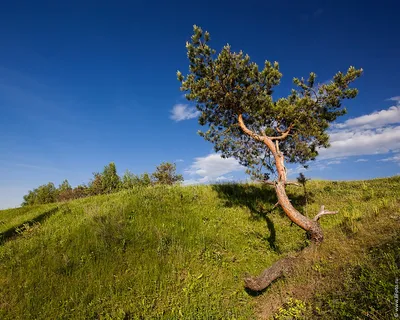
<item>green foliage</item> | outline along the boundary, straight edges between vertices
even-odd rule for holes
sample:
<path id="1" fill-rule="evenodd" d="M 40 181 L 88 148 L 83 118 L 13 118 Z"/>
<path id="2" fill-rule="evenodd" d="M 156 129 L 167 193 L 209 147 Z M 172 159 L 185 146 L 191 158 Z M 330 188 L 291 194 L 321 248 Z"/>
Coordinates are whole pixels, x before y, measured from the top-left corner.
<path id="1" fill-rule="evenodd" d="M 31 205 L 44 204 L 49 203 L 56 202 L 58 197 L 58 191 L 52 182 L 47 183 L 49 184 L 42 185 L 28 192 L 28 194 L 23 197 L 24 201 L 21 206 Z"/>
<path id="2" fill-rule="evenodd" d="M 60 184 L 58 189 L 55 188 L 53 183 L 41 186 L 29 192 L 24 198 L 23 206 L 39 204 L 50 203 L 58 201 L 62 202 L 85 197 L 113 193 L 117 192 L 122 189 L 132 189 L 136 187 L 146 187 L 155 184 L 167 184 L 171 185 L 183 181 L 182 175 L 176 174 L 176 169 L 175 164 L 167 163 L 163 163 L 157 167 L 156 172 L 150 175 L 146 172 L 140 175 L 136 175 L 127 170 L 122 178 L 118 177 L 116 166 L 113 162 L 105 166 L 103 172 L 94 172 L 93 176 L 88 185 L 80 185 L 73 189 L 66 179 Z"/>
<path id="3" fill-rule="evenodd" d="M 183 176 L 179 174 L 180 175 L 176 174 L 176 164 L 171 163 L 167 162 L 164 162 L 157 166 L 156 170 L 152 175 L 153 180 L 157 184 L 161 184 L 172 185 L 180 182 L 183 181 Z"/>
<path id="4" fill-rule="evenodd" d="M 59 185 L 59 189 L 58 187 L 59 192 L 68 191 L 72 190 L 72 188 L 67 179 L 66 179 Z"/>
<path id="5" fill-rule="evenodd" d="M 110 162 L 109 165 L 105 166 L 103 172 L 101 176 L 102 184 L 102 189 L 103 193 L 110 193 L 118 191 L 120 187 L 120 177 L 118 176 L 116 166 L 114 162 Z"/>
<path id="6" fill-rule="evenodd" d="M 89 188 L 85 185 L 79 185 L 73 189 L 73 199 L 77 199 L 85 197 L 90 195 L 90 188 Z"/>
<path id="7" fill-rule="evenodd" d="M 135 186 L 137 185 L 137 180 L 138 180 L 137 176 L 132 173 L 128 170 L 127 169 L 122 178 L 121 185 L 123 189 L 131 189 Z"/>
<path id="8" fill-rule="evenodd" d="M 306 304 L 302 301 L 297 299 L 294 299 L 290 298 L 286 304 L 282 307 L 279 310 L 275 315 L 274 318 L 276 320 L 288 320 L 301 319 L 305 319 L 304 314 L 306 312 L 307 308 Z"/>
<path id="9" fill-rule="evenodd" d="M 116 166 L 114 162 L 110 162 L 109 164 L 105 166 L 102 173 L 94 172 L 93 177 L 89 184 L 89 195 L 97 195 L 116 192 L 120 189 L 121 185 L 121 180 L 117 173 Z"/>
<path id="10" fill-rule="evenodd" d="M 146 172 L 142 174 L 141 174 L 138 180 L 138 185 L 142 187 L 146 187 L 152 185 L 152 183 L 151 176 Z"/>
<path id="11" fill-rule="evenodd" d="M 104 193 L 103 175 L 101 173 L 95 172 L 93 174 L 93 178 L 89 183 L 88 187 L 88 191 L 90 195 L 99 195 Z"/>
<path id="12" fill-rule="evenodd" d="M 181 83 L 181 90 L 186 92 L 186 99 L 196 102 L 196 107 L 201 113 L 199 120 L 200 125 L 208 125 L 208 130 L 199 132 L 201 136 L 214 144 L 215 150 L 220 152 L 225 157 L 235 157 L 240 163 L 248 168 L 248 172 L 259 177 L 265 177 L 274 172 L 274 164 L 270 152 L 261 141 L 244 133 L 239 127 L 238 118 L 241 114 L 247 127 L 257 135 L 275 140 L 288 162 L 297 162 L 303 164 L 309 160 L 313 160 L 318 154 L 317 148 L 329 146 L 329 137 L 326 131 L 330 123 L 347 111 L 342 106 L 342 99 L 353 99 L 357 94 L 357 89 L 350 88 L 350 84 L 362 74 L 362 69 L 349 68 L 346 73 L 338 72 L 328 84 L 317 84 L 315 72 L 310 73 L 308 80 L 294 78 L 295 87 L 288 96 L 277 99 L 273 97 L 274 87 L 278 85 L 282 76 L 278 62 L 265 61 L 264 67 L 260 70 L 258 65 L 250 60 L 250 57 L 242 52 L 232 52 L 230 45 L 225 45 L 219 54 L 208 45 L 210 35 L 199 27 L 194 26 L 194 34 L 186 45 L 189 62 L 189 73 L 185 78 L 179 70 L 176 75 Z M 284 139 L 283 132 L 288 134 Z"/>
<path id="13" fill-rule="evenodd" d="M 131 189 L 135 187 L 146 187 L 152 185 L 151 177 L 148 173 L 144 173 L 139 176 L 132 173 L 128 170 L 127 170 L 123 176 L 121 184 L 123 189 Z"/>
<path id="14" fill-rule="evenodd" d="M 57 201 L 67 201 L 73 199 L 73 190 L 71 186 L 68 181 L 69 180 L 65 180 L 59 185 L 58 192 L 58 197 Z"/>

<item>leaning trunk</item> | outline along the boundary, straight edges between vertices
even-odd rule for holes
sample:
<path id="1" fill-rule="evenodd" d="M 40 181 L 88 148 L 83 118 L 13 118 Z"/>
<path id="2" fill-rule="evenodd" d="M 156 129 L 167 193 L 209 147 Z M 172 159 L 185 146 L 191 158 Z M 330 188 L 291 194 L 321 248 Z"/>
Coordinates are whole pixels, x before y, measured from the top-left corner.
<path id="1" fill-rule="evenodd" d="M 285 183 L 279 181 L 275 184 L 275 188 L 278 199 L 278 202 L 289 219 L 307 232 L 310 238 L 313 243 L 321 243 L 323 240 L 323 232 L 318 222 L 314 221 L 307 217 L 303 215 L 294 208 L 289 199 L 286 193 L 285 187 Z"/>
<path id="2" fill-rule="evenodd" d="M 286 168 L 285 170 L 283 155 L 275 149 L 272 152 L 274 156 L 278 174 L 278 179 L 274 185 L 279 204 L 291 221 L 303 229 L 307 232 L 313 244 L 317 244 L 323 242 L 323 232 L 318 222 L 311 219 L 303 215 L 297 210 L 294 208 L 289 199 L 286 192 Z M 295 258 L 283 258 L 265 270 L 257 277 L 247 277 L 244 279 L 246 288 L 247 288 L 253 291 L 261 291 L 268 287 L 272 282 L 290 271 L 295 261 Z"/>
<path id="3" fill-rule="evenodd" d="M 275 184 L 275 190 L 278 198 L 278 202 L 289 219 L 304 230 L 308 232 L 311 240 L 315 243 L 321 243 L 323 240 L 323 232 L 318 222 L 314 221 L 311 219 L 305 216 L 295 209 L 291 203 L 286 193 L 286 182 L 287 184 L 286 169 L 284 163 L 284 158 L 283 154 L 279 150 L 278 142 L 275 146 L 271 141 L 266 141 L 265 143 L 271 151 L 274 157 L 277 169 L 278 175 L 278 179 Z"/>
<path id="4" fill-rule="evenodd" d="M 274 185 L 278 200 L 278 202 L 289 219 L 307 232 L 313 244 L 320 244 L 323 240 L 323 232 L 318 222 L 319 218 L 324 215 L 338 213 L 333 211 L 326 211 L 322 205 L 318 214 L 312 219 L 303 215 L 293 207 L 286 193 L 285 187 L 287 183 L 286 170 L 284 163 L 284 156 L 279 149 L 279 140 L 285 139 L 288 135 L 292 126 L 278 137 L 268 137 L 264 135 L 259 135 L 248 129 L 244 123 L 242 114 L 239 114 L 238 119 L 239 125 L 243 132 L 256 140 L 265 144 L 274 157 L 278 178 Z M 270 268 L 266 269 L 257 277 L 246 277 L 244 280 L 247 288 L 254 291 L 260 291 L 266 288 L 276 279 L 289 272 L 294 262 L 294 258 L 285 258 L 273 264 Z"/>

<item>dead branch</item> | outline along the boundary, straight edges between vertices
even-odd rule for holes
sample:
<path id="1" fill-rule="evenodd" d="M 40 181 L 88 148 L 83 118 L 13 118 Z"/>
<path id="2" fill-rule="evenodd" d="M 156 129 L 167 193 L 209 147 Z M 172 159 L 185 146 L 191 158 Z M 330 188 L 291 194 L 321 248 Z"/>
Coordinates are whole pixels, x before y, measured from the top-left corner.
<path id="1" fill-rule="evenodd" d="M 298 187 L 302 186 L 300 184 L 294 181 L 287 181 L 286 180 L 285 185 L 293 185 Z M 270 181 L 260 180 L 260 182 L 262 182 L 266 184 L 274 186 L 277 183 L 274 181 Z"/>
<path id="2" fill-rule="evenodd" d="M 313 221 L 317 222 L 323 215 L 331 215 L 336 214 L 339 212 L 337 211 L 329 211 L 325 210 L 325 206 L 323 205 L 322 205 L 319 212 L 318 213 L 313 219 Z"/>
<path id="3" fill-rule="evenodd" d="M 288 258 L 290 257 L 279 260 L 270 267 L 266 269 L 257 277 L 253 277 L 249 276 L 244 279 L 245 287 L 253 291 L 261 291 L 268 287 L 272 282 L 291 270 L 293 263 L 293 258 Z"/>
<path id="4" fill-rule="evenodd" d="M 286 180 L 285 185 L 293 185 L 298 187 L 302 186 L 298 183 L 293 181 L 287 181 Z"/>

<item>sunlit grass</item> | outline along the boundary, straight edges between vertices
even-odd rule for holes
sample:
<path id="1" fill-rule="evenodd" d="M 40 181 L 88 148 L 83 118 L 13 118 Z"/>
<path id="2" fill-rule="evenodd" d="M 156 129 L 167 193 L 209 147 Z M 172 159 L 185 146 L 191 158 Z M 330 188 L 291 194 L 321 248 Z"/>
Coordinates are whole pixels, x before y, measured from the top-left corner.
<path id="1" fill-rule="evenodd" d="M 285 286 L 299 283 L 307 277 L 321 277 L 312 267 L 301 269 L 290 278 L 278 281 L 262 296 L 255 298 L 247 294 L 243 287 L 242 279 L 245 273 L 256 274 L 286 254 L 299 250 L 308 244 L 304 232 L 288 220 L 279 209 L 273 209 L 276 199 L 272 188 L 251 185 L 242 185 L 139 188 L 114 194 L 82 199 L 63 204 L 54 204 L 60 208 L 42 221 L 0 245 L 0 319 L 176 319 L 252 319 L 259 315 L 260 305 L 265 303 L 264 299 L 275 290 L 284 290 Z M 292 187 L 288 190 L 294 204 L 312 217 L 323 203 L 330 210 L 340 210 L 340 215 L 323 217 L 322 223 L 327 240 L 320 249 L 322 255 L 332 246 L 342 245 L 349 258 L 357 256 L 352 253 L 350 243 L 365 233 L 366 224 L 385 218 L 384 212 L 395 217 L 399 215 L 398 191 L 400 187 L 400 178 L 393 178 L 359 182 L 333 182 L 313 181 L 309 183 L 310 198 L 305 209 L 302 189 Z M 46 207 L 16 210 L 14 218 L 9 211 L 0 211 L 0 220 L 15 221 L 6 228 L 21 224 Z M 360 241 L 368 242 L 364 235 Z"/>

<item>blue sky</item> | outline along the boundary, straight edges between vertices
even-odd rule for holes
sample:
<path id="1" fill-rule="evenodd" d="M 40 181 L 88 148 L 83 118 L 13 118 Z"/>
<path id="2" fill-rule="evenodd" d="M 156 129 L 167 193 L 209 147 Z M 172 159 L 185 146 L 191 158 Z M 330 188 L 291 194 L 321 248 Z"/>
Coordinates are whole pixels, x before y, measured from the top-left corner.
<path id="1" fill-rule="evenodd" d="M 355 83 L 360 91 L 358 98 L 346 104 L 349 113 L 331 129 L 332 148 L 322 152 L 319 160 L 311 165 L 306 175 L 314 178 L 333 179 L 362 179 L 400 174 L 400 45 L 398 41 L 400 26 L 398 15 L 400 5 L 395 1 L 380 1 L 378 6 L 364 1 L 361 8 L 356 1 L 249 1 L 241 4 L 230 1 L 131 1 L 127 2 L 63 1 L 18 1 L 3 3 L 0 12 L 0 208 L 18 206 L 27 190 L 51 181 L 57 185 L 66 177 L 73 186 L 88 182 L 94 171 L 101 171 L 104 165 L 114 160 L 121 175 L 127 169 L 135 173 L 152 172 L 161 161 L 175 161 L 179 172 L 183 173 L 188 184 L 246 178 L 241 168 L 233 159 L 221 160 L 213 151 L 213 146 L 196 134 L 199 126 L 193 117 L 195 113 L 182 97 L 176 75 L 178 69 L 186 73 L 188 65 L 184 43 L 191 37 L 193 23 L 211 32 L 211 46 L 218 50 L 228 42 L 236 51 L 241 49 L 260 65 L 265 59 L 279 61 L 283 75 L 282 84 L 275 92 L 276 96 L 286 95 L 292 86 L 292 77 L 306 76 L 312 71 L 316 72 L 320 82 L 328 81 L 338 70 L 345 70 L 351 65 L 365 69 L 364 76 Z M 297 175 L 301 168 L 294 166 L 289 169 L 292 176 Z"/>

